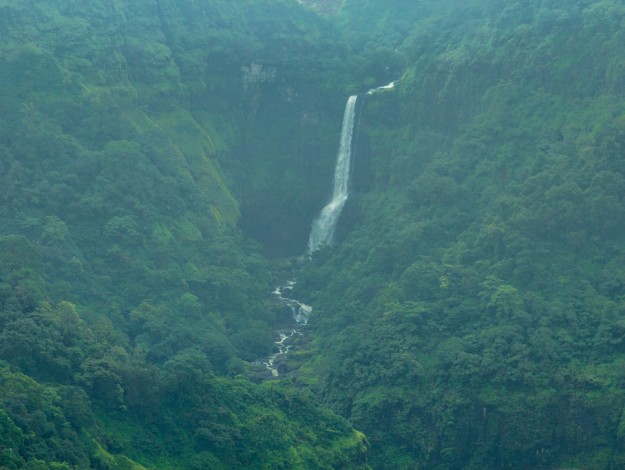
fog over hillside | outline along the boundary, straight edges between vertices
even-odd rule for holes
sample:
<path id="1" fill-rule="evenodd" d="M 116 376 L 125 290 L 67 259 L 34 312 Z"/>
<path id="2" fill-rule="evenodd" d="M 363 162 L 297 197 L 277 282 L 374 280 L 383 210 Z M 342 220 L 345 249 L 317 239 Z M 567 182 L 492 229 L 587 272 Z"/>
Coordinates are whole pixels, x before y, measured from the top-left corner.
<path id="1" fill-rule="evenodd" d="M 0 469 L 506 469 L 624 469 L 625 404 L 625 7 L 608 0 L 513 1 L 477 0 L 184 0 L 0 1 Z"/>

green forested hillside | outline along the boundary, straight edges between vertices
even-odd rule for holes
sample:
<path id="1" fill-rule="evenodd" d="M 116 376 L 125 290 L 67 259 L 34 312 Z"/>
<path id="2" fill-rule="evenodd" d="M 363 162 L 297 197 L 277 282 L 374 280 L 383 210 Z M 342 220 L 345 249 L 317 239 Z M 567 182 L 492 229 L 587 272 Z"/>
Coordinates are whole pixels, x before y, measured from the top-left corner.
<path id="1" fill-rule="evenodd" d="M 227 4 L 217 1 L 90 2 L 4 1 L 0 3 L 0 200 L 0 423 L 0 468 L 361 468 L 365 467 L 366 439 L 329 410 L 317 410 L 313 396 L 280 384 L 255 385 L 246 378 L 251 362 L 271 352 L 277 310 L 268 302 L 273 275 L 258 246 L 243 237 L 237 228 L 255 193 L 282 180 L 301 163 L 284 161 L 293 156 L 303 160 L 306 137 L 281 137 L 280 122 L 301 113 L 326 112 L 326 105 L 307 98 L 325 85 L 310 72 L 316 51 L 334 49 L 339 56 L 346 50 L 322 21 L 296 4 L 274 1 L 250 1 Z M 292 184 L 286 195 L 291 203 L 293 190 L 304 190 L 299 218 L 310 218 L 323 192 L 310 182 Z M 248 190 L 254 171 L 266 164 L 248 157 L 263 157 L 270 172 L 256 175 L 264 180 Z M 266 117 L 266 102 L 276 102 L 276 126 Z M 343 73 L 339 67 L 323 76 L 329 82 Z M 319 167 L 332 166 L 332 149 Z"/>
<path id="2" fill-rule="evenodd" d="M 625 238 L 625 6 L 608 0 L 517 1 L 461 0 L 272 0 L 0 1 L 0 468 L 188 469 L 251 468 L 500 469 L 625 468 Z M 297 274 L 296 297 L 314 306 L 302 350 L 289 352 L 295 370 L 286 379 L 267 381 L 256 361 L 272 353 L 275 332 L 286 316 L 268 295 L 304 251 L 312 217 L 328 201 L 344 103 L 353 93 L 361 93 L 354 144 L 351 193 L 338 228 L 338 244 L 318 250 Z M 396 88 L 365 96 L 366 90 L 397 80 Z"/>
<path id="3" fill-rule="evenodd" d="M 475 2 L 456 4 L 457 11 L 427 17 L 413 25 L 410 36 L 398 46 L 409 64 L 394 91 L 369 97 L 360 124 L 355 184 L 344 240 L 335 247 L 318 252 L 301 277 L 301 294 L 316 307 L 314 363 L 309 368 L 324 402 L 351 420 L 370 439 L 373 468 L 623 468 L 623 395 L 624 231 L 625 168 L 623 164 L 624 92 L 621 70 L 624 63 L 623 6 L 613 2 Z M 374 9 L 359 12 L 379 18 Z"/>

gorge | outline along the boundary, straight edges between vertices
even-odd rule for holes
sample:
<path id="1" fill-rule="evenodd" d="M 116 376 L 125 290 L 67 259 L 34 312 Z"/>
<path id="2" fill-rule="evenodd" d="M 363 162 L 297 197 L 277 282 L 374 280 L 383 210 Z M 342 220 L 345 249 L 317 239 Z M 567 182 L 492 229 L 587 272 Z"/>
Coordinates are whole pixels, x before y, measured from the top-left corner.
<path id="1" fill-rule="evenodd" d="M 333 191 L 330 201 L 322 210 L 318 217 L 314 219 L 309 237 L 307 256 L 311 256 L 319 248 L 333 243 L 337 225 L 349 194 L 349 178 L 351 169 L 352 153 L 352 144 L 356 122 L 356 107 L 358 95 L 351 95 L 347 101 L 342 122 L 339 146 L 334 173 Z M 274 366 L 277 358 L 285 359 L 292 346 L 291 342 L 294 337 L 304 335 L 301 327 L 307 324 L 312 307 L 290 298 L 282 296 L 286 291 L 291 292 L 296 281 L 292 279 L 283 286 L 276 288 L 272 293 L 291 310 L 293 319 L 296 324 L 294 329 L 276 331 L 279 338 L 275 343 L 279 350 L 272 354 L 264 364 L 271 373 L 274 378 L 280 375 L 278 369 Z M 392 82 L 387 85 L 371 89 L 366 94 L 371 95 L 377 92 L 394 88 L 396 82 Z"/>
<path id="2" fill-rule="evenodd" d="M 89 0 L 2 0 L 0 8 L 0 468 L 45 470 L 415 469 L 625 469 L 625 149 L 625 10 L 619 2 L 604 0 L 519 1 L 471 0 L 239 0 Z"/>

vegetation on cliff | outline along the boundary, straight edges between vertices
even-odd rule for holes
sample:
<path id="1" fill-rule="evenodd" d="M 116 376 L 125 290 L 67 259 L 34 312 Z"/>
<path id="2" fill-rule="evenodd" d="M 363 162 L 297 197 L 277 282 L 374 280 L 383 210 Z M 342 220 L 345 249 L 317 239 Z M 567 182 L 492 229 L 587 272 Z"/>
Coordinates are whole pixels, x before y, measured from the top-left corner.
<path id="1" fill-rule="evenodd" d="M 0 468 L 192 469 L 247 468 L 622 468 L 625 431 L 625 322 L 625 119 L 625 8 L 606 0 L 459 1 L 354 0 L 336 1 L 255 0 L 35 1 L 0 0 Z M 289 379 L 262 382 L 255 361 L 270 354 L 281 313 L 268 299 L 274 281 L 292 265 L 267 260 L 302 255 L 311 221 L 328 197 L 345 99 L 396 79 L 395 88 L 362 98 L 355 132 L 352 187 L 334 246 L 320 249 L 298 275 L 295 295 L 314 306 L 310 322 L 311 347 L 296 357 L 302 369 Z"/>
<path id="2" fill-rule="evenodd" d="M 275 114 L 288 119 L 305 112 L 306 93 L 312 93 L 310 65 L 319 49 L 327 50 L 333 36 L 319 18 L 295 4 L 272 1 L 250 1 L 227 5 L 212 1 L 94 2 L 0 1 L 0 108 L 0 374 L 2 378 L 0 406 L 0 467 L 5 468 L 264 468 L 366 467 L 366 439 L 338 416 L 318 407 L 312 394 L 295 392 L 288 384 L 255 385 L 246 378 L 253 361 L 271 353 L 277 311 L 268 301 L 274 276 L 258 245 L 244 238 L 237 227 L 256 191 L 294 170 L 283 160 L 299 149 L 267 121 L 265 102 L 278 102 Z M 246 160 L 253 149 L 267 160 L 267 169 L 279 169 L 249 191 L 244 171 L 263 166 Z M 265 157 L 278 149 L 286 152 L 272 163 Z"/>
<path id="3" fill-rule="evenodd" d="M 623 464 L 623 350 L 625 194 L 623 74 L 623 8 L 608 1 L 515 2 L 503 8 L 493 2 L 475 2 L 420 20 L 398 47 L 409 65 L 394 90 L 369 97 L 360 123 L 356 169 L 357 179 L 342 242 L 317 254 L 300 279 L 301 296 L 316 307 L 314 364 L 309 366 L 324 402 L 351 420 L 371 440 L 373 468 L 620 468 Z"/>

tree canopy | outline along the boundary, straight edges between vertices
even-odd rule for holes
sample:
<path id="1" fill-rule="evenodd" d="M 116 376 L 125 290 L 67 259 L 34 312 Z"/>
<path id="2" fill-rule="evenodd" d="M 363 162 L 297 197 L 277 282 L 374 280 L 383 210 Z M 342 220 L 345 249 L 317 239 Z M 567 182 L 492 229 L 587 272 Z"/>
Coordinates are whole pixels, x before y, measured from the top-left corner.
<path id="1" fill-rule="evenodd" d="M 0 0 L 0 305 L 0 467 L 72 469 L 367 468 L 409 469 L 560 468 L 614 469 L 624 467 L 625 257 L 625 122 L 624 118 L 625 8 L 610 0 L 530 0 L 505 3 L 492 0 L 268 0 L 34 1 Z M 337 242 L 301 261 L 311 223 L 330 193 L 343 107 L 351 94 L 362 94 L 354 136 L 350 195 L 337 231 Z M 308 329 L 289 359 L 289 375 L 273 381 L 259 363 L 275 351 L 275 332 L 285 324 L 285 310 L 269 296 L 273 288 L 295 272 L 293 295 L 314 307 Z M 394 80 L 396 87 L 370 95 L 366 91 Z"/>

